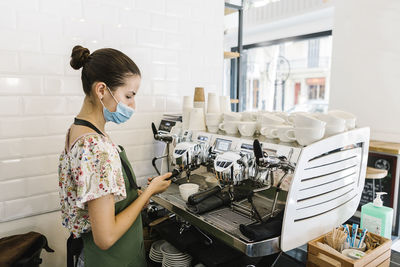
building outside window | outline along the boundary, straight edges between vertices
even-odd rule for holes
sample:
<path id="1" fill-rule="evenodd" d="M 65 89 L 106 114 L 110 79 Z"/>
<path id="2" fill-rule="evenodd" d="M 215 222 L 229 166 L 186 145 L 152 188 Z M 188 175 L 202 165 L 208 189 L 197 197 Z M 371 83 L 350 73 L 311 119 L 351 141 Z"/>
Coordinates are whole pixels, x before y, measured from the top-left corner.
<path id="1" fill-rule="evenodd" d="M 327 110 L 329 101 L 329 87 L 332 41 L 331 31 L 309 35 L 249 45 L 244 46 L 241 56 L 241 88 L 239 94 L 239 111 L 249 110 L 286 111 L 290 112 L 297 111 L 323 111 Z M 235 77 L 236 62 L 232 59 L 231 74 Z M 231 92 L 235 91 L 236 83 L 231 81 Z"/>

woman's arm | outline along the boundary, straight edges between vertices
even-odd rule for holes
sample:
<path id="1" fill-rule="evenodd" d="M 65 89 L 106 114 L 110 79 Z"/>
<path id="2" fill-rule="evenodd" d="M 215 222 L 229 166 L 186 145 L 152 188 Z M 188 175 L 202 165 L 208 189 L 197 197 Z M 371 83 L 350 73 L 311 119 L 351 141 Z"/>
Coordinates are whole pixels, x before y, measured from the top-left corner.
<path id="1" fill-rule="evenodd" d="M 158 193 L 165 191 L 172 181 L 166 181 L 165 179 L 171 176 L 171 172 L 164 175 L 154 178 L 144 192 L 133 202 L 126 208 L 115 216 L 114 196 L 111 194 L 92 200 L 88 202 L 89 215 L 89 219 L 91 223 L 92 232 L 95 244 L 102 250 L 107 250 L 128 230 L 137 218 L 143 208 L 152 195 Z"/>

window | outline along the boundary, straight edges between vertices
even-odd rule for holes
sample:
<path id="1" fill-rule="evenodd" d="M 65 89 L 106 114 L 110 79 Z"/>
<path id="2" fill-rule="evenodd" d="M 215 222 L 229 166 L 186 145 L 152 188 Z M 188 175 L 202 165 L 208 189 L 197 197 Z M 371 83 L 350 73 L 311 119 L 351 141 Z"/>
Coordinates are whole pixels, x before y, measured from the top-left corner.
<path id="1" fill-rule="evenodd" d="M 231 80 L 230 84 L 231 92 L 231 98 L 236 98 L 237 93 L 239 94 L 239 102 L 238 107 L 239 111 L 249 110 L 292 111 L 322 111 L 327 110 L 328 106 L 329 84 L 332 40 L 331 35 L 331 31 L 324 32 L 272 41 L 244 46 L 240 59 L 240 74 L 241 72 L 240 90 L 236 93 L 236 60 L 232 60 L 231 65 Z"/>

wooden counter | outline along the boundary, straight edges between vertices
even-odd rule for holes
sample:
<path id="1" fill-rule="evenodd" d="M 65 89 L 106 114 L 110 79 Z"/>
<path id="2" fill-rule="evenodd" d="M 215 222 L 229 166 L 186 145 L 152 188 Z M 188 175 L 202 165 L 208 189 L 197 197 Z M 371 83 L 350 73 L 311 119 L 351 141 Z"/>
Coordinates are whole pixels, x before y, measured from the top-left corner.
<path id="1" fill-rule="evenodd" d="M 369 147 L 369 151 L 374 152 L 379 152 L 398 155 L 400 154 L 400 143 L 396 143 L 380 141 L 372 140 L 371 139 Z"/>

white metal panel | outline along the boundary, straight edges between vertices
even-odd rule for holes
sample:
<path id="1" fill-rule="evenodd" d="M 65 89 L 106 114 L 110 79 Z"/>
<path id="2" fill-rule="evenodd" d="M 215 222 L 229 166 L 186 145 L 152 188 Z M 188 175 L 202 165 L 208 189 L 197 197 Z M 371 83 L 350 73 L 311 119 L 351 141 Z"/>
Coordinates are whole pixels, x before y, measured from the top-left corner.
<path id="1" fill-rule="evenodd" d="M 332 173 L 327 175 L 310 178 L 302 181 L 299 186 L 299 190 L 303 190 L 309 188 L 315 187 L 325 183 L 329 183 L 338 179 L 347 177 L 351 175 L 353 175 L 359 172 L 359 167 L 358 165 L 353 167 L 345 169 L 341 171 Z"/>
<path id="2" fill-rule="evenodd" d="M 356 184 L 355 178 L 354 174 L 353 176 L 349 176 L 344 178 L 341 178 L 330 183 L 326 183 L 311 188 L 299 190 L 300 194 L 301 194 L 298 199 L 298 203 L 299 202 L 303 200 L 326 194 L 333 191 L 347 186 L 352 184 Z"/>
<path id="3" fill-rule="evenodd" d="M 367 163 L 370 132 L 368 128 L 360 128 L 339 134 L 322 140 L 303 148 L 296 166 L 294 176 L 288 192 L 282 229 L 281 240 L 281 250 L 286 251 L 304 244 L 348 220 L 356 210 L 363 190 Z M 349 150 L 352 146 L 356 149 Z M 337 150 L 345 150 L 340 152 Z"/>
<path id="4" fill-rule="evenodd" d="M 357 166 L 359 164 L 361 156 L 356 156 L 356 157 L 348 159 L 343 161 L 337 162 L 335 162 L 331 164 L 324 165 L 320 167 L 316 168 L 307 168 L 303 170 L 303 174 L 301 178 L 303 180 L 307 179 L 337 172 L 350 168 Z"/>
<path id="5" fill-rule="evenodd" d="M 307 169 L 309 169 L 321 166 L 328 164 L 332 164 L 333 163 L 343 161 L 352 158 L 357 157 L 361 152 L 361 148 L 351 148 L 353 149 L 348 149 L 341 151 L 328 154 L 310 160 L 307 166 Z"/>

